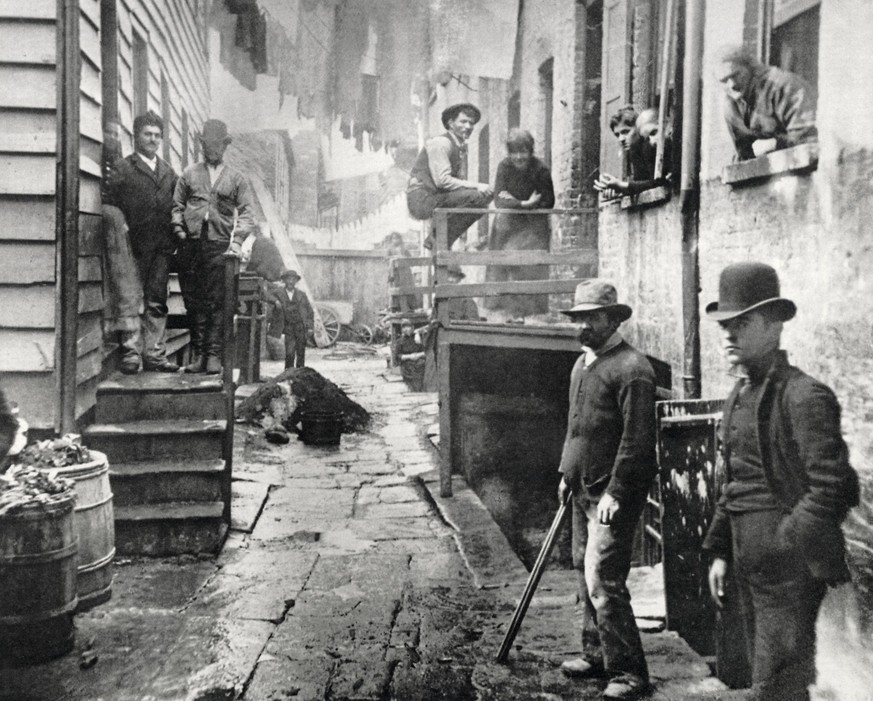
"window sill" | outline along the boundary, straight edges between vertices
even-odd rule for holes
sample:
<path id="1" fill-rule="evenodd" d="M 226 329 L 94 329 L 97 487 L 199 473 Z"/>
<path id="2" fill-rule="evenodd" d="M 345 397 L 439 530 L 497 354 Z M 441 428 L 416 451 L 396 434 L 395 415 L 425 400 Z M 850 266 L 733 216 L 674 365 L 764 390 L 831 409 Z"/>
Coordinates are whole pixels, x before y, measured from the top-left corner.
<path id="1" fill-rule="evenodd" d="M 621 210 L 634 209 L 661 203 L 665 202 L 670 200 L 672 195 L 671 189 L 667 186 L 657 186 L 633 196 L 625 196 L 621 198 Z"/>
<path id="2" fill-rule="evenodd" d="M 722 175 L 722 179 L 725 184 L 734 185 L 787 173 L 797 173 L 815 170 L 818 163 L 819 148 L 818 143 L 813 142 L 798 145 L 790 148 L 772 152 L 759 157 L 725 166 Z"/>

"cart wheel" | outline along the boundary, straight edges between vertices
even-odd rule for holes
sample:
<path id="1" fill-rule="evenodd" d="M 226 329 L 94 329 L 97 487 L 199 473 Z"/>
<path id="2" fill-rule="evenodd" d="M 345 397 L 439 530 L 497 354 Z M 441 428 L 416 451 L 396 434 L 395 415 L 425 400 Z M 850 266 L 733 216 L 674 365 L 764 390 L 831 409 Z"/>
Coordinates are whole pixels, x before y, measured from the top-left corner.
<path id="1" fill-rule="evenodd" d="M 324 336 L 326 340 L 325 347 L 333 346 L 336 342 L 340 334 L 341 328 L 341 323 L 333 310 L 326 306 L 316 305 L 324 331 Z"/>
<path id="2" fill-rule="evenodd" d="M 366 325 L 359 325 L 355 327 L 355 333 L 359 342 L 365 345 L 371 345 L 373 342 L 375 337 L 374 330 Z"/>

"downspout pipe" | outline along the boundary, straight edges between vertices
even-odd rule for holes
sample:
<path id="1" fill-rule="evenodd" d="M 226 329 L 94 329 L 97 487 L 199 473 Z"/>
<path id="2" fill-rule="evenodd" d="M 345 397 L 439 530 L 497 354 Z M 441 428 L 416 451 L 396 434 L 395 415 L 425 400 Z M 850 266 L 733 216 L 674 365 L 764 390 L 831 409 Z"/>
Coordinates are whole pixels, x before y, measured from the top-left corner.
<path id="1" fill-rule="evenodd" d="M 682 138 L 680 194 L 682 233 L 682 246 L 681 259 L 684 349 L 683 354 L 683 381 L 684 399 L 696 399 L 701 397 L 700 329 L 699 299 L 699 259 L 698 254 L 700 189 L 699 185 L 700 159 L 701 106 L 705 0 L 691 0 L 685 3 L 685 47 L 683 63 L 682 120 Z"/>
<path id="2" fill-rule="evenodd" d="M 67 433 L 76 430 L 77 348 L 79 295 L 78 289 L 79 219 L 79 156 L 80 42 L 79 31 L 80 13 L 79 0 L 57 0 L 58 31 L 57 40 L 58 70 L 57 91 L 56 218 L 56 345 L 55 372 L 57 380 L 58 398 L 55 426 L 56 432 Z"/>

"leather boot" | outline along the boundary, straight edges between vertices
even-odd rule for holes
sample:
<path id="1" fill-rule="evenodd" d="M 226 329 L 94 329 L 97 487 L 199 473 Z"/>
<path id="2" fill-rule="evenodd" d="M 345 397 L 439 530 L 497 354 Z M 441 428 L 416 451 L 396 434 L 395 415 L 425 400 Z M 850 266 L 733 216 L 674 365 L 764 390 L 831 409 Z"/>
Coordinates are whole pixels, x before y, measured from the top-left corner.
<path id="1" fill-rule="evenodd" d="M 222 370 L 221 360 L 216 356 L 210 355 L 206 357 L 205 371 L 203 371 L 207 374 L 220 374 Z"/>
<path id="2" fill-rule="evenodd" d="M 193 314 L 189 330 L 191 339 L 190 343 L 191 351 L 191 362 L 183 367 L 183 372 L 188 373 L 201 373 L 205 372 L 206 366 L 206 357 L 204 352 L 205 336 L 205 317 L 201 314 Z"/>
<path id="3" fill-rule="evenodd" d="M 204 372 L 208 374 L 219 374 L 221 370 L 222 338 L 222 328 L 223 314 L 221 308 L 210 312 L 208 316 L 205 330 L 204 343 L 204 352 L 205 356 L 204 367 Z"/>

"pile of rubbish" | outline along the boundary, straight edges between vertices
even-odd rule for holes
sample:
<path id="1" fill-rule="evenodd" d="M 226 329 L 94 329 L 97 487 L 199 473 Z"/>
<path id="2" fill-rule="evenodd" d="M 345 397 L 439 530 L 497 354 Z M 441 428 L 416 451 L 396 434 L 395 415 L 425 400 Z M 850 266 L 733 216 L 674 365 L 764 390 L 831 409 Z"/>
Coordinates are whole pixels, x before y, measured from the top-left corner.
<path id="1" fill-rule="evenodd" d="M 33 466 L 45 469 L 50 468 L 60 468 L 90 462 L 92 458 L 88 449 L 81 444 L 81 437 L 76 434 L 66 434 L 60 438 L 37 441 L 25 447 L 15 458 L 15 463 L 24 466 Z"/>
<path id="2" fill-rule="evenodd" d="M 13 465 L 4 473 L 0 475 L 0 516 L 38 505 L 43 505 L 68 500 L 75 483 L 72 480 L 60 477 L 51 471 L 41 470 L 33 466 Z"/>
<path id="3" fill-rule="evenodd" d="M 312 368 L 290 368 L 266 383 L 238 405 L 235 416 L 238 421 L 260 425 L 268 431 L 275 429 L 295 430 L 303 411 L 342 412 L 343 433 L 361 432 L 367 429 L 371 417 L 365 409 L 350 399 L 344 391 Z"/>

